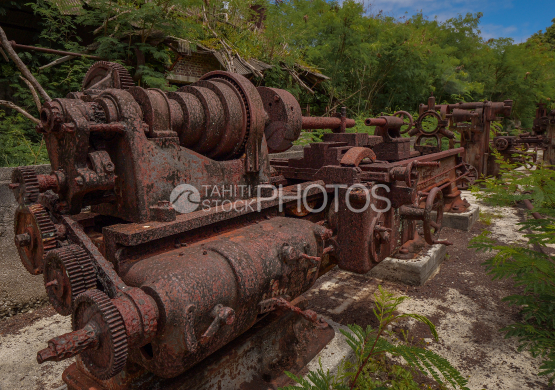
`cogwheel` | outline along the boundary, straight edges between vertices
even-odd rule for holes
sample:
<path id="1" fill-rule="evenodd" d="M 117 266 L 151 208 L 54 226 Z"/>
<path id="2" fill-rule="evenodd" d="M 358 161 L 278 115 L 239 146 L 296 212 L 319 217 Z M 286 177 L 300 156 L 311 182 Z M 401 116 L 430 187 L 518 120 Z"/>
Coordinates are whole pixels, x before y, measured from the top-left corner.
<path id="1" fill-rule="evenodd" d="M 500 151 L 506 150 L 508 148 L 509 144 L 508 140 L 504 138 L 500 138 L 496 140 L 495 141 L 495 148 Z"/>
<path id="2" fill-rule="evenodd" d="M 91 259 L 83 249 L 77 245 L 70 245 L 49 252 L 44 261 L 44 281 L 49 300 L 57 312 L 62 315 L 70 315 L 73 303 L 80 294 L 88 290 L 96 287 L 96 278 L 94 269 Z"/>
<path id="3" fill-rule="evenodd" d="M 18 203 L 22 205 L 34 203 L 38 200 L 39 192 L 39 185 L 37 173 L 33 167 L 17 167 L 12 174 L 12 183 L 10 186 Z"/>
<path id="4" fill-rule="evenodd" d="M 82 329 L 90 322 L 94 322 L 100 330 L 98 344 L 95 348 L 86 350 L 81 353 L 81 358 L 83 363 L 92 375 L 102 380 L 108 379 L 118 374 L 124 367 L 127 361 L 128 349 L 128 343 L 124 321 L 119 311 L 109 298 L 99 290 L 93 289 L 85 292 L 78 296 L 75 301 L 72 320 L 74 330 Z"/>
<path id="5" fill-rule="evenodd" d="M 14 240 L 20 256 L 22 263 L 29 272 L 36 275 L 43 272 L 43 260 L 46 253 L 56 247 L 57 231 L 48 213 L 41 204 L 32 204 L 27 206 L 23 205 L 16 210 L 14 221 L 14 231 L 15 235 Z"/>
<path id="6" fill-rule="evenodd" d="M 135 85 L 134 81 L 128 71 L 121 65 L 117 63 L 104 61 L 99 61 L 92 65 L 87 72 L 84 78 L 82 86 L 82 90 L 92 89 L 101 90 L 112 88 L 126 90 Z"/>

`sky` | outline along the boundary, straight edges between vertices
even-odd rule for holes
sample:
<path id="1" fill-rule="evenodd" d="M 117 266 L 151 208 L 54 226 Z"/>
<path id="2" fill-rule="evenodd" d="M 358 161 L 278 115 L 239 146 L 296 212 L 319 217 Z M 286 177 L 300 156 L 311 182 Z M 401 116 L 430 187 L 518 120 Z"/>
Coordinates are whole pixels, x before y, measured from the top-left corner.
<path id="1" fill-rule="evenodd" d="M 551 20 L 555 17 L 555 1 L 551 0 L 452 0 L 448 1 L 440 0 L 365 0 L 366 5 L 371 4 L 370 13 L 378 13 L 381 9 L 387 16 L 402 17 L 407 11 L 409 16 L 421 11 L 432 20 L 437 16 L 439 21 L 444 21 L 459 14 L 482 12 L 483 16 L 479 25 L 484 39 L 504 37 L 513 38 L 517 44 L 522 42 L 539 30 L 543 30 L 552 24 Z"/>

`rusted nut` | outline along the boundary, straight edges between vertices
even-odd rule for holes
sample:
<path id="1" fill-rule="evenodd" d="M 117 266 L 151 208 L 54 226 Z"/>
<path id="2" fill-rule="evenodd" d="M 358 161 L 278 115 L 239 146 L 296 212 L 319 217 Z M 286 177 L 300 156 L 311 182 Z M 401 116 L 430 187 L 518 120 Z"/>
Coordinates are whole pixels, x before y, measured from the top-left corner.
<path id="1" fill-rule="evenodd" d="M 107 162 L 105 165 L 105 170 L 110 173 L 114 171 L 115 169 L 115 167 L 113 163 L 111 162 Z"/>
<path id="2" fill-rule="evenodd" d="M 31 245 L 31 237 L 29 233 L 23 233 L 15 236 L 15 242 L 16 246 L 23 248 L 23 247 L 27 247 Z"/>
<path id="3" fill-rule="evenodd" d="M 79 186 L 83 186 L 84 185 L 84 181 L 82 177 L 76 177 L 75 179 L 75 183 Z"/>

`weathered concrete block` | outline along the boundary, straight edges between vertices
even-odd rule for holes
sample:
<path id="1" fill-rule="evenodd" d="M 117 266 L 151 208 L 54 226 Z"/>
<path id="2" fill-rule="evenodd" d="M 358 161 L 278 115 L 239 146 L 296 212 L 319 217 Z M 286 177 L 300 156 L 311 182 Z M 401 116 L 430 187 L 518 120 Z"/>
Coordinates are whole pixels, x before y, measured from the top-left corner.
<path id="1" fill-rule="evenodd" d="M 480 209 L 478 205 L 472 204 L 465 213 L 444 213 L 443 216 L 442 226 L 454 229 L 465 231 L 469 231 L 477 220 L 478 220 L 479 216 Z M 432 218 L 435 219 L 436 212 L 432 210 Z"/>
<path id="2" fill-rule="evenodd" d="M 337 323 L 325 317 L 325 321 L 334 328 L 335 335 L 331 342 L 323 349 L 307 364 L 306 369 L 309 371 L 315 371 L 319 369 L 321 364 L 323 371 L 325 372 L 329 371 L 332 375 L 336 375 L 341 365 L 344 360 L 355 362 L 356 357 L 353 351 L 347 343 L 346 338 L 340 331 L 341 330 L 349 331 L 348 327 Z M 304 379 L 308 379 L 306 375 Z"/>
<path id="3" fill-rule="evenodd" d="M 402 283 L 410 285 L 423 285 L 428 279 L 434 275 L 443 261 L 447 250 L 445 245 L 437 244 L 432 246 L 415 259 L 407 260 L 403 260 L 390 257 L 386 258 L 371 270 L 369 271 L 368 275 L 383 280 Z"/>
<path id="4" fill-rule="evenodd" d="M 42 304 L 47 300 L 44 288 L 42 275 L 30 275 L 22 265 L 17 251 L 13 242 L 13 219 L 17 204 L 12 192 L 7 185 L 11 182 L 11 176 L 14 168 L 0 168 L 0 319 Z M 50 165 L 41 165 L 36 167 L 38 173 L 47 173 L 51 171 Z"/>

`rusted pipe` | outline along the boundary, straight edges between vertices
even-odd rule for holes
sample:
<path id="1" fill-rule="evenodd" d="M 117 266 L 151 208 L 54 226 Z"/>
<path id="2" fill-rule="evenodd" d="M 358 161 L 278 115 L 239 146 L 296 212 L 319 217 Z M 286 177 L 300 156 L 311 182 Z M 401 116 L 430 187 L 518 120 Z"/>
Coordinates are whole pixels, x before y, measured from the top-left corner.
<path id="1" fill-rule="evenodd" d="M 85 54 L 58 50 L 39 47 L 24 45 L 18 44 L 14 41 L 10 41 L 11 45 L 14 49 L 19 49 L 35 51 L 47 53 L 52 54 L 57 54 L 66 56 L 85 57 L 96 60 L 105 60 L 105 58 L 97 56 L 89 55 Z"/>
<path id="2" fill-rule="evenodd" d="M 308 130 L 311 129 L 337 129 L 341 128 L 341 118 L 335 117 L 308 117 L 302 116 L 302 129 Z M 355 120 L 351 119 L 346 119 L 346 128 L 351 128 L 356 125 Z"/>
<path id="3" fill-rule="evenodd" d="M 383 118 L 367 118 L 365 121 L 365 125 L 368 126 L 380 126 L 380 127 L 388 125 L 387 124 L 387 120 Z"/>
<path id="4" fill-rule="evenodd" d="M 523 202 L 526 208 L 531 211 L 534 210 L 534 206 L 532 204 L 529 199 L 524 199 Z M 543 219 L 540 214 L 536 212 L 532 212 L 532 216 L 536 219 Z"/>

